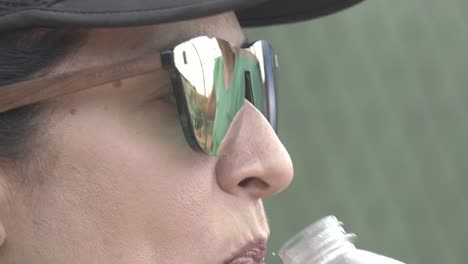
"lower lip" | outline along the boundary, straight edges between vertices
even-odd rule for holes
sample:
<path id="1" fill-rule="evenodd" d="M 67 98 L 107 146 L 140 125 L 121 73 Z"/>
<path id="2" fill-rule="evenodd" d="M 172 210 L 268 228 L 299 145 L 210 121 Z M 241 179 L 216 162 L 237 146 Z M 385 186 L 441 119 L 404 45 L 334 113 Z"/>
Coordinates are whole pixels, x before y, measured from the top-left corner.
<path id="1" fill-rule="evenodd" d="M 230 263 L 231 264 L 258 264 L 256 263 L 255 263 L 253 259 L 249 258 L 239 258 L 235 260 Z"/>

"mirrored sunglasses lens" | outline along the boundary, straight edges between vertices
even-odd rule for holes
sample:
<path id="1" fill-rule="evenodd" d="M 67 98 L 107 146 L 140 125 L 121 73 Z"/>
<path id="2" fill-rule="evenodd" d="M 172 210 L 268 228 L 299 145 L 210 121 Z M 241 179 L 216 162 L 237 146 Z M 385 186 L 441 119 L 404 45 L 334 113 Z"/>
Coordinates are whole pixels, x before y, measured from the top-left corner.
<path id="1" fill-rule="evenodd" d="M 184 91 L 189 113 L 192 130 L 198 144 L 203 151 L 212 155 L 216 154 L 234 118 L 242 107 L 246 99 L 256 106 L 262 113 L 267 114 L 266 95 L 262 74 L 258 60 L 251 52 L 233 47 L 229 42 L 213 38 L 199 37 L 177 46 L 174 50 L 174 59 L 175 65 L 181 76 Z"/>

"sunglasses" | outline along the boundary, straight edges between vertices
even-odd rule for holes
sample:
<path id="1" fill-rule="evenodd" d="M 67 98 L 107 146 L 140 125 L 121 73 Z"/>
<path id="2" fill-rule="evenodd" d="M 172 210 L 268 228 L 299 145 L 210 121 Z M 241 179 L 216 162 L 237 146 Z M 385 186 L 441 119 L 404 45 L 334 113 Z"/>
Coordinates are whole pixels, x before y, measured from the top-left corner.
<path id="1" fill-rule="evenodd" d="M 277 66 L 277 61 L 270 44 L 266 41 L 258 41 L 239 48 L 224 40 L 205 36 L 201 36 L 189 40 L 177 45 L 173 48 L 162 52 L 153 51 L 145 52 L 128 57 L 117 58 L 108 64 L 69 72 L 50 73 L 45 76 L 37 76 L 33 79 L 0 87 L 0 113 L 8 110 L 112 82 L 156 71 L 162 68 L 166 69 L 170 75 L 182 128 L 187 141 L 192 149 L 215 156 L 235 116 L 245 103 L 249 102 L 264 115 L 275 131 L 277 126 L 276 87 L 275 73 Z"/>
<path id="2" fill-rule="evenodd" d="M 178 108 L 181 123 L 186 139 L 193 149 L 215 156 L 234 118 L 245 102 L 249 102 L 257 108 L 266 118 L 275 130 L 277 121 L 276 114 L 275 70 L 274 56 L 270 44 L 265 41 L 258 41 L 244 48 L 239 48 L 224 40 L 204 36 L 195 38 L 178 45 L 171 50 L 163 52 L 161 56 L 163 66 L 169 71 Z"/>

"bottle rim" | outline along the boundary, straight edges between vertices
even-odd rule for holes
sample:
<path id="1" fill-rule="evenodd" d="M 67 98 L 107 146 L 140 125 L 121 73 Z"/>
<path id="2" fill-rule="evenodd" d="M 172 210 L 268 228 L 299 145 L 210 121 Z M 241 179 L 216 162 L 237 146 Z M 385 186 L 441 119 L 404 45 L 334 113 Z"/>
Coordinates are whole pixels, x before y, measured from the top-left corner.
<path id="1" fill-rule="evenodd" d="M 338 220 L 335 216 L 331 215 L 315 222 L 303 229 L 291 238 L 279 249 L 278 254 L 285 264 L 296 264 L 311 263 L 324 264 L 329 262 L 340 255 L 356 248 L 353 243 L 356 237 L 354 234 L 347 234 L 343 227 L 343 223 Z"/>

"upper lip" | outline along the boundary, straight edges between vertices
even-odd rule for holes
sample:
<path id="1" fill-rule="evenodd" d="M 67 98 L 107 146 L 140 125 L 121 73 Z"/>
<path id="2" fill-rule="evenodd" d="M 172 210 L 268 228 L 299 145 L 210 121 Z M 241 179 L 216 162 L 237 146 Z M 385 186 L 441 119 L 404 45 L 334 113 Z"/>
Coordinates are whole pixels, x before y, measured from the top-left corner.
<path id="1" fill-rule="evenodd" d="M 252 259 L 254 264 L 264 264 L 265 260 L 267 244 L 267 239 L 263 238 L 259 238 L 249 242 L 243 246 L 235 252 L 234 252 L 230 258 L 223 262 L 223 264 L 229 264 L 237 259 L 244 258 L 248 259 Z"/>

